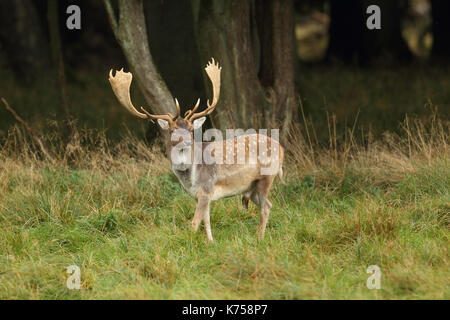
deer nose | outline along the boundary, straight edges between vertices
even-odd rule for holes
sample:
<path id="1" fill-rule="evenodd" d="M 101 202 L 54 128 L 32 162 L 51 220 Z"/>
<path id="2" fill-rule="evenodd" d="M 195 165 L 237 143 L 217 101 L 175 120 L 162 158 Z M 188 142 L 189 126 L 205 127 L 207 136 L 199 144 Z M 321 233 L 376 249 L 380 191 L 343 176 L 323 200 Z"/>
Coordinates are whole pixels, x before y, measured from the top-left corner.
<path id="1" fill-rule="evenodd" d="M 177 147 L 178 151 L 180 154 L 189 153 L 191 148 L 190 145 L 183 144 L 178 146 Z"/>

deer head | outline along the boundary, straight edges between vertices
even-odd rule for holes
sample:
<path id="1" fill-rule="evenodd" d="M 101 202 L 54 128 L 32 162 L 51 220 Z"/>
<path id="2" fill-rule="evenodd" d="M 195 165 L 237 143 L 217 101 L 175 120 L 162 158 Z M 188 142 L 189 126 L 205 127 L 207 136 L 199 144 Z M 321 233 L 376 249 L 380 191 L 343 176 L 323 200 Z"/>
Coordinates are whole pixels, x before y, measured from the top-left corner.
<path id="1" fill-rule="evenodd" d="M 164 130 L 169 130 L 171 134 L 177 129 L 184 129 L 191 132 L 196 129 L 200 128 L 206 119 L 206 116 L 213 112 L 217 104 L 220 93 L 220 81 L 221 67 L 212 59 L 205 68 L 205 70 L 212 83 L 213 91 L 213 98 L 211 103 L 207 100 L 207 108 L 201 112 L 196 112 L 200 104 L 200 98 L 193 108 L 185 112 L 184 118 L 180 116 L 180 106 L 178 101 L 175 97 L 177 112 L 174 116 L 170 113 L 159 115 L 155 115 L 148 112 L 144 107 L 140 107 L 142 113 L 136 109 L 131 101 L 130 94 L 130 88 L 132 80 L 132 74 L 129 72 L 124 72 L 123 68 L 114 75 L 112 69 L 110 70 L 109 79 L 112 89 L 122 106 L 126 108 L 130 113 L 139 118 L 143 119 L 147 119 L 152 122 L 157 121 L 159 126 Z"/>
<path id="2" fill-rule="evenodd" d="M 142 112 L 138 111 L 131 102 L 130 93 L 130 88 L 132 80 L 132 74 L 121 70 L 116 72 L 115 77 L 110 69 L 109 79 L 112 89 L 120 103 L 132 114 L 138 118 L 147 119 L 152 122 L 156 119 L 159 126 L 164 130 L 168 130 L 170 134 L 170 140 L 168 144 L 168 151 L 171 155 L 170 159 L 177 170 L 186 170 L 193 161 L 193 131 L 201 128 L 206 119 L 206 116 L 213 112 L 217 104 L 220 93 L 220 79 L 221 67 L 212 59 L 205 68 L 205 70 L 212 83 L 213 91 L 213 98 L 211 103 L 207 100 L 207 108 L 201 112 L 196 112 L 200 104 L 200 98 L 193 108 L 185 112 L 184 118 L 180 116 L 180 106 L 178 101 L 175 97 L 177 112 L 174 116 L 170 113 L 159 115 L 150 114 L 144 107 L 140 108 Z"/>

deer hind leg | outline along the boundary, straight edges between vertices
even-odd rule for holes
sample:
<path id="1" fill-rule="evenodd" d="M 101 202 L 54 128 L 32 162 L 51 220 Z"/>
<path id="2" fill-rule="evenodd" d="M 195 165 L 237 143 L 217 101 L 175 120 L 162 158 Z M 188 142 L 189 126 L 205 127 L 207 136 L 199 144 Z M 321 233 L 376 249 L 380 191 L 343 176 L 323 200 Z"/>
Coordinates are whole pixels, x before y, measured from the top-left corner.
<path id="1" fill-rule="evenodd" d="M 267 176 L 259 180 L 253 193 L 251 197 L 252 201 L 259 206 L 260 210 L 260 216 L 259 237 L 261 239 L 263 239 L 265 230 L 268 220 L 272 204 L 267 198 L 269 192 L 275 176 Z"/>
<path id="2" fill-rule="evenodd" d="M 255 203 L 260 209 L 260 202 L 258 194 L 255 190 L 251 195 L 250 198 L 254 204 Z M 269 210 L 271 209 L 272 205 L 272 204 L 266 197 L 265 204 Z M 242 200 L 244 203 L 244 198 Z M 248 204 L 247 205 L 248 207 Z"/>
<path id="3" fill-rule="evenodd" d="M 250 198 L 254 204 L 255 203 L 259 208 L 260 206 L 260 202 L 258 194 L 256 191 L 253 191 L 251 194 Z M 266 197 L 265 204 L 269 210 L 271 209 L 272 205 L 272 204 Z M 244 203 L 245 195 L 244 198 L 242 200 Z M 247 201 L 248 203 L 248 200 Z"/>

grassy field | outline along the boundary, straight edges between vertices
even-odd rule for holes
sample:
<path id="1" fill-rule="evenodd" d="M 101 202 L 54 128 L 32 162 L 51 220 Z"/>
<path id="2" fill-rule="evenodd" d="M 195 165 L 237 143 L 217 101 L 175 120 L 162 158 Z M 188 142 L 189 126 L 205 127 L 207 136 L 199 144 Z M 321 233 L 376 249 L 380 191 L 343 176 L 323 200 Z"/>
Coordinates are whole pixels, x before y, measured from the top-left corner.
<path id="1" fill-rule="evenodd" d="M 131 299 L 450 299 L 449 247 L 450 183 L 449 123 L 432 116 L 428 121 L 408 120 L 402 123 L 403 135 L 384 133 L 383 140 L 356 142 L 350 131 L 341 142 L 330 125 L 330 142 L 328 148 L 309 143 L 304 129 L 295 135 L 286 162 L 286 185 L 277 181 L 270 196 L 273 206 L 264 241 L 257 240 L 259 214 L 254 204 L 246 211 L 237 197 L 215 202 L 211 208 L 212 228 L 216 243 L 208 243 L 203 228 L 197 234 L 189 230 L 195 204 L 170 172 L 168 162 L 156 147 L 131 138 L 124 139 L 118 144 L 109 143 L 102 134 L 90 138 L 93 144 L 77 147 L 75 165 L 68 165 L 63 153 L 53 162 L 45 161 L 23 141 L 25 135 L 18 129 L 10 134 L 0 154 L 0 299 Z M 368 265 L 378 265 L 381 270 L 381 290 L 369 290 L 366 286 Z M 71 264 L 81 268 L 81 290 L 68 290 L 66 269 Z M 56 146 L 54 137 L 48 136 L 44 143 Z"/>

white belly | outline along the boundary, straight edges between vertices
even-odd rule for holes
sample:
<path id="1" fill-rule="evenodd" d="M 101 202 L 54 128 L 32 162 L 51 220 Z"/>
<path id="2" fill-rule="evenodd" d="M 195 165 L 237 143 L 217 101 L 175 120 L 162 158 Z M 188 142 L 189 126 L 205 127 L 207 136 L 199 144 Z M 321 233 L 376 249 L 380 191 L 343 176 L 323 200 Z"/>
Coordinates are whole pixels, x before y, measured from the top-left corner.
<path id="1" fill-rule="evenodd" d="M 219 186 L 215 187 L 213 192 L 212 195 L 211 200 L 218 200 L 222 198 L 228 197 L 240 194 L 242 194 L 248 190 L 248 186 L 243 186 L 239 188 L 227 189 L 228 188 L 218 187 Z"/>

